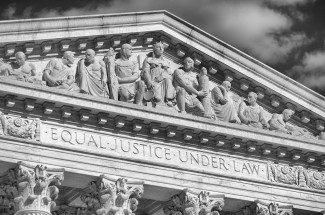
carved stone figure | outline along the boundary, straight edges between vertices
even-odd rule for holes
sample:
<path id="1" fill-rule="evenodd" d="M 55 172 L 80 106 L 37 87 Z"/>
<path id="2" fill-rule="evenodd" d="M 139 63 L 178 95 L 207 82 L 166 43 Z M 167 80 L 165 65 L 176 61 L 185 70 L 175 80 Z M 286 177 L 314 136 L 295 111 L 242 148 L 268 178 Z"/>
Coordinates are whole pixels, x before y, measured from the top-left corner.
<path id="1" fill-rule="evenodd" d="M 89 192 L 82 194 L 80 198 L 87 206 L 90 211 L 96 211 L 96 215 L 108 215 L 106 214 L 115 215 L 132 215 L 136 211 L 138 203 L 138 198 L 140 198 L 143 191 L 143 181 L 138 181 L 129 183 L 125 178 L 120 178 L 116 180 L 110 177 L 103 175 L 101 175 L 98 181 L 91 182 L 89 185 Z"/>
<path id="2" fill-rule="evenodd" d="M 257 103 L 257 94 L 251 91 L 248 95 L 247 100 L 247 104 L 245 100 L 240 104 L 239 111 L 238 115 L 242 123 L 256 128 L 263 128 L 267 129 L 269 126 L 264 117 L 264 109 L 260 106 Z"/>
<path id="3" fill-rule="evenodd" d="M 282 113 L 283 114 L 273 114 L 272 117 L 269 122 L 270 128 L 268 129 L 272 130 L 285 133 L 289 133 L 289 132 L 288 128 L 287 123 L 291 118 L 294 113 L 294 111 L 289 109 L 285 109 Z"/>
<path id="4" fill-rule="evenodd" d="M 175 96 L 175 90 L 172 83 L 172 74 L 170 70 L 170 63 L 163 57 L 164 49 L 164 45 L 160 42 L 153 45 L 153 52 L 148 54 L 143 63 L 143 70 L 141 76 L 145 83 L 147 87 L 148 93 L 145 94 L 153 94 L 149 96 L 145 96 L 145 99 L 153 102 L 154 103 L 158 103 L 165 102 L 169 106 L 173 105 L 172 101 Z"/>
<path id="5" fill-rule="evenodd" d="M 163 208 L 165 215 L 209 215 L 207 214 L 215 215 L 219 215 L 224 205 L 224 195 L 218 195 L 210 196 L 209 192 L 203 191 L 198 194 L 198 195 L 186 188 L 183 192 L 178 195 L 173 196 L 171 200 L 166 203 Z"/>
<path id="6" fill-rule="evenodd" d="M 104 97 L 109 98 L 109 92 L 107 84 L 107 75 L 106 71 L 105 64 L 102 60 L 95 59 L 95 51 L 91 49 L 87 49 L 85 53 L 85 59 L 81 59 L 78 63 L 76 75 L 76 82 L 80 89 L 81 93 L 87 94 L 99 97 Z"/>
<path id="7" fill-rule="evenodd" d="M 174 72 L 173 83 L 176 89 L 176 98 L 178 107 L 181 112 L 186 112 L 201 116 L 210 117 L 210 101 L 208 96 L 209 84 L 209 80 L 206 69 L 202 68 L 200 75 L 197 75 L 194 71 L 194 61 L 190 57 L 186 57 L 184 61 L 184 67 L 175 70 Z"/>
<path id="8" fill-rule="evenodd" d="M 272 117 L 269 122 L 270 126 L 270 128 L 269 129 L 274 131 L 289 134 L 291 134 L 295 136 L 300 136 L 313 139 L 317 139 L 314 135 L 306 130 L 306 129 L 298 127 L 298 126 L 289 125 L 288 122 L 291 118 L 294 113 L 294 111 L 289 109 L 285 109 L 281 114 L 273 114 Z"/>
<path id="9" fill-rule="evenodd" d="M 219 120 L 222 121 L 236 123 L 240 123 L 240 121 L 238 117 L 236 108 L 234 102 L 230 96 L 229 94 L 230 94 L 231 83 L 227 81 L 224 81 L 221 85 L 213 88 L 211 92 L 211 107 L 214 112 L 215 117 Z"/>
<path id="10" fill-rule="evenodd" d="M 5 79 L 17 80 L 20 81 L 32 83 L 41 85 L 41 80 L 39 80 L 36 76 L 36 68 L 34 64 L 26 61 L 26 55 L 22 52 L 17 52 L 15 55 L 16 61 L 12 62 L 9 64 L 7 64 L 2 61 L 0 63 L 0 76 L 5 76 Z"/>
<path id="11" fill-rule="evenodd" d="M 4 116 L 3 112 L 0 111 L 0 135 L 7 135 L 7 128 L 5 114 Z"/>
<path id="12" fill-rule="evenodd" d="M 9 76 L 12 70 L 10 65 L 4 62 L 2 58 L 0 58 L 0 76 Z"/>
<path id="13" fill-rule="evenodd" d="M 137 62 L 130 59 L 132 52 L 132 46 L 128 44 L 123 44 L 120 51 L 120 57 L 115 61 L 112 54 L 108 55 L 107 63 L 109 70 L 109 83 L 113 85 L 109 87 L 116 91 L 110 94 L 113 95 L 113 99 L 128 102 L 134 100 L 133 103 L 138 104 L 142 104 L 143 97 L 144 93 L 144 83 L 141 81 L 137 81 L 139 77 L 139 66 Z M 118 87 L 116 86 L 118 83 Z"/>
<path id="14" fill-rule="evenodd" d="M 71 67 L 74 61 L 74 55 L 71 51 L 66 51 L 63 55 L 62 59 L 58 59 L 54 58 L 50 59 L 43 72 L 42 80 L 46 81 L 47 86 L 59 89 L 63 89 L 71 91 L 79 92 L 80 91 L 76 84 L 74 84 L 75 77 L 75 73 Z"/>

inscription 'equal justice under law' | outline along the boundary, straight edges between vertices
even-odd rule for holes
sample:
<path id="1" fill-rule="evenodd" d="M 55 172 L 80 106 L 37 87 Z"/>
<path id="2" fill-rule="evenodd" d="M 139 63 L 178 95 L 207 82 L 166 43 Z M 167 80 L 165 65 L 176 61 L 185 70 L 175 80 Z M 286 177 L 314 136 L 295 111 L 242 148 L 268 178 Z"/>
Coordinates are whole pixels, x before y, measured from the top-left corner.
<path id="1" fill-rule="evenodd" d="M 214 155 L 182 149 L 171 147 L 161 146 L 157 144 L 149 143 L 142 141 L 138 141 L 119 138 L 112 136 L 98 134 L 71 129 L 72 130 L 51 127 L 49 132 L 45 132 L 50 134 L 51 143 L 65 144 L 67 143 L 78 148 L 83 147 L 90 147 L 94 149 L 113 151 L 122 155 L 126 158 L 137 158 L 155 161 L 160 161 L 167 162 L 171 164 L 182 165 L 198 166 L 212 170 L 216 170 L 216 169 L 228 172 L 234 174 L 241 174 L 253 176 L 259 176 L 266 179 L 266 170 L 263 164 L 259 164 L 256 162 L 246 161 L 225 156 Z"/>

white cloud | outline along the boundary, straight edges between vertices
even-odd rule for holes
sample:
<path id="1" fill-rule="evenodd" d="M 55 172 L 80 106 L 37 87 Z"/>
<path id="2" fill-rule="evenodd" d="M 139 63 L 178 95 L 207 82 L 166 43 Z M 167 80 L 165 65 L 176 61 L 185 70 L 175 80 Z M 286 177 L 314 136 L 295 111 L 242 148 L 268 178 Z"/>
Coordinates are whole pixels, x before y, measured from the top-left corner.
<path id="1" fill-rule="evenodd" d="M 292 68 L 290 72 L 294 74 L 299 82 L 300 82 L 307 86 L 307 87 L 321 89 L 325 90 L 324 82 L 325 84 L 325 51 L 313 51 L 315 52 L 307 53 L 305 54 L 300 65 L 297 65 Z"/>
<path id="2" fill-rule="evenodd" d="M 302 5 L 309 4 L 315 2 L 315 0 L 265 0 L 265 1 L 274 5 L 281 6 L 288 6 L 292 5 L 290 6 Z"/>
<path id="3" fill-rule="evenodd" d="M 296 48 L 300 47 L 306 43 L 306 36 L 301 33 L 296 33 L 288 34 L 293 22 L 289 17 L 268 7 L 265 3 L 271 1 L 278 4 L 280 0 L 266 0 L 262 1 L 258 0 L 201 0 L 198 4 L 198 0 L 167 0 L 163 1 L 147 0 L 117 0 L 107 3 L 100 3 L 96 5 L 92 2 L 82 8 L 75 8 L 67 10 L 57 9 L 46 9 L 33 13 L 34 16 L 41 17 L 67 16 L 124 12 L 130 12 L 154 10 L 167 10 L 221 39 L 230 44 L 250 54 L 266 63 L 273 65 L 280 62 L 284 62 L 290 53 Z M 7 13 L 8 17 L 12 16 L 12 12 L 13 8 L 8 8 Z M 296 4 L 302 4 L 305 0 L 291 0 Z M 29 14 L 28 9 L 24 14 Z"/>

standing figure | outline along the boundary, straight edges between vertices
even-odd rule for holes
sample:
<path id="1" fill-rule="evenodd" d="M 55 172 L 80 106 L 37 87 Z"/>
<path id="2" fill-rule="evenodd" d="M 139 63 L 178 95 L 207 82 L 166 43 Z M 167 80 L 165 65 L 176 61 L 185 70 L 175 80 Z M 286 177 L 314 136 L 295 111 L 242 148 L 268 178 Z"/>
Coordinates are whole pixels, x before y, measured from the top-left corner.
<path id="1" fill-rule="evenodd" d="M 223 84 L 222 85 L 214 87 L 211 93 L 211 107 L 214 112 L 214 114 L 218 120 L 228 122 L 236 123 L 240 123 L 240 121 L 237 114 L 237 110 L 234 103 L 233 99 L 232 99 L 230 94 L 231 84 L 229 81 L 225 81 L 221 83 Z"/>
<path id="2" fill-rule="evenodd" d="M 184 67 L 175 70 L 174 75 L 173 83 L 176 89 L 176 98 L 178 107 L 181 113 L 188 112 L 197 115 L 206 117 L 210 117 L 210 103 L 208 95 L 209 87 L 209 79 L 207 75 L 207 71 L 204 67 L 198 76 L 194 71 L 194 61 L 190 57 L 186 57 L 184 61 Z"/>
<path id="3" fill-rule="evenodd" d="M 173 106 L 172 101 L 175 96 L 175 90 L 172 83 L 172 77 L 170 69 L 170 63 L 163 57 L 164 49 L 164 45 L 160 42 L 153 45 L 153 53 L 149 53 L 148 57 L 146 57 L 143 63 L 143 70 L 141 74 L 142 78 L 147 86 L 147 90 L 153 92 L 153 95 L 151 99 L 153 103 L 158 103 L 165 102 L 169 106 Z"/>
<path id="4" fill-rule="evenodd" d="M 137 81 L 139 78 L 139 66 L 137 62 L 130 59 L 132 52 L 132 46 L 128 44 L 123 44 L 120 51 L 120 57 L 116 61 L 110 51 L 107 55 L 107 60 L 109 71 L 109 83 L 115 86 L 110 86 L 111 90 L 112 89 L 116 91 L 111 93 L 111 94 L 115 100 L 119 99 L 120 101 L 129 102 L 134 99 L 133 103 L 138 104 L 142 104 L 143 97 L 144 93 L 144 85 L 143 81 Z"/>
<path id="5" fill-rule="evenodd" d="M 70 51 L 65 51 L 63 55 L 62 59 L 53 58 L 49 61 L 44 70 L 43 73 L 42 79 L 45 81 L 47 86 L 52 87 L 59 89 L 65 89 L 71 91 L 79 92 L 80 90 L 76 84 L 74 83 L 75 79 L 75 72 L 71 67 L 74 61 L 74 54 Z"/>
<path id="6" fill-rule="evenodd" d="M 109 92 L 107 84 L 107 76 L 105 63 L 101 60 L 95 59 L 95 51 L 91 49 L 87 49 L 85 53 L 85 59 L 82 59 L 78 62 L 76 76 L 76 82 L 80 89 L 81 93 L 87 94 L 99 97 L 104 97 L 109 98 Z"/>
<path id="7" fill-rule="evenodd" d="M 240 104 L 239 109 L 239 117 L 242 123 L 256 128 L 263 128 L 268 129 L 269 125 L 265 119 L 264 114 L 264 109 L 260 106 L 257 103 L 257 94 L 251 91 L 248 95 L 247 100 L 247 105 L 245 100 Z"/>

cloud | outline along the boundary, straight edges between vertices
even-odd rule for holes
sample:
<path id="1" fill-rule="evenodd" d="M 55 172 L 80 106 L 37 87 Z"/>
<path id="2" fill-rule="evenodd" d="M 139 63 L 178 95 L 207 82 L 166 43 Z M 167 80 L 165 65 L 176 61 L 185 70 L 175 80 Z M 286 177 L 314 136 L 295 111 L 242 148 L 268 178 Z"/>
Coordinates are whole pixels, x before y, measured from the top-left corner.
<path id="1" fill-rule="evenodd" d="M 7 8 L 5 9 L 1 15 L 2 18 L 7 19 L 15 19 L 14 14 L 16 10 L 16 4 L 9 4 Z"/>
<path id="2" fill-rule="evenodd" d="M 266 2 L 277 6 L 292 6 L 303 5 L 313 3 L 317 0 L 266 0 Z"/>
<path id="3" fill-rule="evenodd" d="M 203 0 L 198 3 L 197 0 L 167 0 L 163 1 L 145 0 L 113 0 L 111 1 L 91 1 L 81 7 L 71 8 L 55 7 L 47 8 L 36 11 L 26 10 L 21 16 L 31 15 L 34 17 L 45 17 L 68 16 L 125 12 L 130 12 L 154 10 L 167 10 L 230 44 L 242 50 L 264 62 L 272 65 L 285 62 L 293 50 L 306 44 L 306 36 L 302 33 L 289 33 L 294 21 L 288 16 L 274 9 L 268 7 L 267 3 L 280 4 L 303 4 L 307 0 L 266 0 L 262 1 L 258 0 Z M 15 10 L 14 5 L 7 8 L 6 16 L 12 18 Z"/>
<path id="4" fill-rule="evenodd" d="M 303 57 L 301 64 L 295 66 L 289 71 L 294 77 L 295 75 L 295 79 L 308 87 L 318 91 L 325 91 L 325 84 L 324 86 L 325 80 L 325 51 L 317 50 L 319 51 L 315 51 L 308 53 L 306 53 Z"/>

